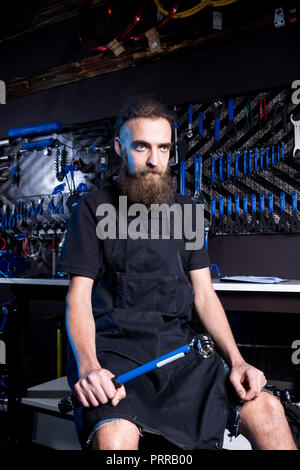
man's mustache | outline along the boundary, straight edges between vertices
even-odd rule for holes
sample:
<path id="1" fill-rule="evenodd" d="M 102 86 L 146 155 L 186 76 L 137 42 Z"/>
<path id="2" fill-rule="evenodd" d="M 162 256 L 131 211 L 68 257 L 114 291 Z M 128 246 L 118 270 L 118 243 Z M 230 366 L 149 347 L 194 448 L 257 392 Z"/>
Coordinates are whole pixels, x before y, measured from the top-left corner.
<path id="1" fill-rule="evenodd" d="M 143 177 L 150 173 L 153 174 L 160 175 L 158 176 L 163 176 L 163 172 L 161 170 L 154 168 L 144 168 L 146 169 L 137 170 L 132 176 L 136 178 L 141 177 Z"/>

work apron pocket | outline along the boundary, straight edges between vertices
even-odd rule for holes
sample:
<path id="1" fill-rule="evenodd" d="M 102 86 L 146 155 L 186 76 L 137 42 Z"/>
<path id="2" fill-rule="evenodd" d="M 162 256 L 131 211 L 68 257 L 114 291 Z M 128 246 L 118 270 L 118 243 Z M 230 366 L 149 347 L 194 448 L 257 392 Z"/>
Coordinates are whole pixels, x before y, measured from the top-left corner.
<path id="1" fill-rule="evenodd" d="M 161 312 L 162 314 L 175 316 L 177 315 L 176 306 L 176 299 L 177 279 L 177 275 L 167 275 L 161 276 L 130 274 L 117 272 L 117 284 L 116 307 L 123 308 L 128 308 L 143 311 L 154 311 Z"/>

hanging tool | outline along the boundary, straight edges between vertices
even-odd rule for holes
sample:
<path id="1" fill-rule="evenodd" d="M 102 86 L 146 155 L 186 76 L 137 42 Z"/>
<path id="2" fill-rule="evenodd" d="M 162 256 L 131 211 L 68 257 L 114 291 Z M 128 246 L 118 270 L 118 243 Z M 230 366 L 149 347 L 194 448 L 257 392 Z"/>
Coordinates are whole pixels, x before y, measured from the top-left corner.
<path id="1" fill-rule="evenodd" d="M 228 115 L 227 134 L 230 135 L 235 135 L 236 133 L 236 126 L 234 120 L 234 102 L 233 98 L 229 98 L 228 103 Z"/>
<path id="2" fill-rule="evenodd" d="M 202 188 L 202 158 L 201 154 L 196 154 L 194 157 L 194 162 L 195 182 L 195 191 L 193 196 L 192 199 L 193 200 L 200 204 L 204 204 L 205 203 L 203 195 L 201 190 Z"/>
<path id="3" fill-rule="evenodd" d="M 275 133 L 275 126 L 276 118 L 278 113 L 281 113 L 282 116 L 283 130 L 286 131 L 287 123 L 287 107 L 284 101 L 281 100 L 277 102 L 274 105 L 272 116 L 272 123 L 271 134 L 274 135 Z"/>
<path id="4" fill-rule="evenodd" d="M 225 105 L 224 100 L 221 98 L 219 98 L 215 100 L 213 104 L 213 111 L 215 122 L 215 129 L 214 136 L 215 142 L 219 140 L 220 140 L 220 119 L 223 109 Z"/>
<path id="5" fill-rule="evenodd" d="M 54 140 L 52 138 L 48 138 L 48 139 L 41 140 L 39 141 L 27 142 L 23 144 L 22 149 L 27 151 L 38 150 L 44 149 L 50 147 L 54 144 Z"/>
<path id="6" fill-rule="evenodd" d="M 215 177 L 215 155 L 212 155 L 211 158 L 211 185 L 214 186 L 215 186 L 216 182 Z"/>
<path id="7" fill-rule="evenodd" d="M 269 148 L 264 149 L 266 150 L 266 168 L 268 171 L 269 167 Z"/>
<path id="8" fill-rule="evenodd" d="M 234 175 L 236 179 L 239 179 L 239 152 L 237 152 L 239 151 L 235 152 L 235 161 L 234 165 L 235 169 Z"/>
<path id="9" fill-rule="evenodd" d="M 290 230 L 293 232 L 299 232 L 300 230 L 300 224 L 299 220 L 297 216 L 297 192 L 294 190 L 292 193 L 292 214 L 290 222 Z"/>
<path id="10" fill-rule="evenodd" d="M 228 196 L 227 199 L 227 216 L 225 228 L 225 232 L 231 234 L 233 233 L 233 229 L 232 214 L 232 203 L 231 196 Z"/>
<path id="11" fill-rule="evenodd" d="M 260 150 L 260 170 L 261 172 L 264 168 L 264 150 L 262 147 Z"/>
<path id="12" fill-rule="evenodd" d="M 255 148 L 254 153 L 254 172 L 257 173 L 258 173 L 258 150 L 259 149 Z"/>
<path id="13" fill-rule="evenodd" d="M 219 201 L 219 215 L 218 232 L 225 233 L 224 213 L 224 200 L 222 196 L 220 196 Z"/>
<path id="14" fill-rule="evenodd" d="M 281 231 L 288 232 L 288 226 L 286 218 L 285 207 L 285 194 L 286 193 L 282 192 L 280 194 L 280 217 L 278 225 L 278 231 Z"/>
<path id="15" fill-rule="evenodd" d="M 273 194 L 271 191 L 268 196 L 268 214 L 269 212 L 267 223 L 267 227 L 270 231 L 274 232 L 277 230 L 277 226 L 274 219 L 274 215 L 273 198 Z"/>
<path id="16" fill-rule="evenodd" d="M 193 104 L 190 104 L 188 110 L 188 130 L 186 135 L 189 139 L 193 137 L 193 128 L 192 130 L 193 122 Z"/>
<path id="17" fill-rule="evenodd" d="M 239 212 L 240 212 L 240 204 L 239 200 L 240 200 L 238 195 L 235 195 L 235 205 L 234 203 L 235 211 L 235 218 L 233 226 L 233 231 L 236 233 L 240 233 L 242 230 L 242 226 L 241 224 Z"/>
<path id="18" fill-rule="evenodd" d="M 231 176 L 231 155 L 229 152 L 227 155 L 227 180 L 230 180 Z"/>
<path id="19" fill-rule="evenodd" d="M 203 127 L 204 114 L 203 112 L 199 112 L 198 115 L 198 122 L 199 136 L 203 138 L 204 136 L 204 125 Z"/>
<path id="20" fill-rule="evenodd" d="M 174 142 L 175 158 L 175 162 L 169 164 L 169 166 L 173 166 L 177 165 L 179 160 L 178 157 L 178 131 L 177 112 L 177 108 L 175 105 L 173 108 L 173 122 L 174 138 Z"/>
<path id="21" fill-rule="evenodd" d="M 257 219 L 256 206 L 256 196 L 257 195 L 253 194 L 251 196 L 251 220 L 249 226 L 249 230 L 250 232 L 254 232 L 258 231 L 258 227 L 259 223 Z"/>
<path id="22" fill-rule="evenodd" d="M 298 150 L 300 150 L 300 120 L 297 120 L 297 121 L 293 119 L 293 115 L 291 115 L 290 118 L 292 125 L 293 123 L 294 129 L 294 143 L 293 158 Z"/>
<path id="23" fill-rule="evenodd" d="M 14 139 L 20 137 L 26 137 L 30 136 L 37 135 L 49 134 L 55 132 L 60 132 L 62 129 L 62 123 L 58 121 L 53 121 L 45 123 L 29 126 L 13 128 L 9 129 L 8 133 L 8 137 Z"/>
<path id="24" fill-rule="evenodd" d="M 222 186 L 223 180 L 223 154 L 219 154 L 219 179 L 218 183 L 219 181 L 219 186 Z"/>
<path id="25" fill-rule="evenodd" d="M 211 220 L 210 229 L 211 234 L 215 234 L 217 232 L 216 217 L 216 199 L 214 196 L 211 201 Z"/>
<path id="26" fill-rule="evenodd" d="M 179 160 L 180 164 L 180 194 L 185 195 L 185 179 L 186 159 L 186 155 L 188 146 L 186 140 L 180 140 L 178 143 Z"/>
<path id="27" fill-rule="evenodd" d="M 13 161 L 13 166 L 11 167 L 12 173 L 12 185 L 15 186 L 19 186 L 20 180 L 20 173 L 19 158 L 19 154 L 18 152 L 14 154 Z"/>
<path id="28" fill-rule="evenodd" d="M 191 342 L 158 358 L 121 375 L 116 376 L 111 379 L 116 389 L 120 388 L 124 384 L 140 376 L 163 366 L 185 356 L 187 354 L 193 351 L 199 353 L 202 359 L 208 359 L 214 355 L 214 345 L 208 334 L 202 334 L 193 338 Z M 69 396 L 68 396 L 59 402 L 58 407 L 61 413 L 65 413 L 71 411 L 76 407 L 81 406 L 81 404 L 74 394 Z"/>
<path id="29" fill-rule="evenodd" d="M 267 123 L 267 111 L 266 98 L 264 95 L 260 95 L 260 107 L 259 116 L 260 128 L 265 127 L 266 127 Z"/>
<path id="30" fill-rule="evenodd" d="M 268 227 L 267 224 L 265 214 L 265 196 L 262 192 L 262 194 L 260 194 L 260 201 L 259 205 L 260 209 L 260 216 L 259 221 L 257 227 L 259 231 L 263 232 L 267 232 Z"/>
<path id="31" fill-rule="evenodd" d="M 249 150 L 248 161 L 248 170 L 249 174 L 252 174 L 253 170 L 253 153 L 251 149 Z"/>
<path id="32" fill-rule="evenodd" d="M 248 100 L 246 108 L 246 118 L 248 129 L 250 129 L 252 127 L 253 123 L 253 118 L 252 103 L 252 99 Z"/>
<path id="33" fill-rule="evenodd" d="M 65 177 L 64 172 L 65 168 L 67 164 L 67 152 L 64 144 L 62 144 L 57 147 L 56 153 L 55 164 L 56 179 L 59 181 L 63 181 L 64 177 Z"/>
<path id="34" fill-rule="evenodd" d="M 246 177 L 247 177 L 247 151 L 244 151 L 243 156 L 243 176 Z"/>
<path id="35" fill-rule="evenodd" d="M 247 195 L 243 195 L 243 211 L 242 228 L 242 232 L 248 232 L 248 227 L 249 229 L 248 222 L 248 197 Z"/>

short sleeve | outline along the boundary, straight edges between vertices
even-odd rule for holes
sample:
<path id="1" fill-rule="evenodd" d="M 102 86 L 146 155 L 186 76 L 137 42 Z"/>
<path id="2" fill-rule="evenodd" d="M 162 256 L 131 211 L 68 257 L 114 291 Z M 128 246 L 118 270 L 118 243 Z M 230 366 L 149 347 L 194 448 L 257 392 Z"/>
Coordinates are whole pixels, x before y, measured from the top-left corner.
<path id="1" fill-rule="evenodd" d="M 210 262 L 208 254 L 206 249 L 204 245 L 201 249 L 197 250 L 190 250 L 189 260 L 188 263 L 188 271 L 205 268 L 210 266 Z"/>
<path id="2" fill-rule="evenodd" d="M 67 233 L 58 261 L 58 271 L 65 272 L 71 274 L 84 276 L 95 280 L 101 270 L 103 263 L 103 256 L 101 242 L 98 238 L 96 232 L 96 228 L 97 222 L 96 215 L 93 210 L 87 199 L 83 197 L 78 205 L 73 208 L 69 221 Z"/>

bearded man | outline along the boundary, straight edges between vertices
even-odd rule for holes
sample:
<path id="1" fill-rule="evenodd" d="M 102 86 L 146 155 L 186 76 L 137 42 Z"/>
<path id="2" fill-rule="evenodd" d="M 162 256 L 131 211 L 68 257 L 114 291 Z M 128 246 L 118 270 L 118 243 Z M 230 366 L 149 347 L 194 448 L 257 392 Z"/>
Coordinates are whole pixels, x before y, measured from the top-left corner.
<path id="1" fill-rule="evenodd" d="M 59 269 L 72 275 L 67 298 L 66 321 L 71 349 L 68 367 L 68 381 L 82 406 L 75 410 L 75 424 L 83 448 L 110 450 L 138 450 L 140 437 L 146 432 L 158 434 L 182 449 L 222 449 L 225 428 L 234 436 L 241 433 L 260 449 L 296 449 L 280 402 L 265 390 L 266 381 L 264 373 L 245 362 L 237 347 L 224 311 L 212 286 L 207 253 L 204 247 L 192 250 L 186 248 L 185 233 L 181 238 L 175 237 L 171 227 L 169 238 L 161 236 L 151 237 L 152 223 L 148 225 L 149 237 L 131 237 L 119 231 L 116 237 L 99 238 L 96 233 L 101 204 L 109 204 L 117 209 L 119 196 L 126 196 L 130 204 L 144 204 L 150 220 L 152 204 L 163 204 L 196 207 L 196 202 L 177 193 L 169 169 L 169 162 L 172 132 L 172 113 L 161 103 L 149 97 L 136 97 L 121 112 L 116 125 L 115 151 L 122 160 L 120 177 L 106 189 L 99 189 L 85 195 L 72 213 L 66 239 L 60 259 Z M 189 343 L 197 333 L 191 325 L 194 313 L 199 316 L 203 330 L 211 336 L 218 350 L 210 359 L 203 359 L 197 354 L 191 354 L 135 379 L 116 389 L 112 378 Z"/>

